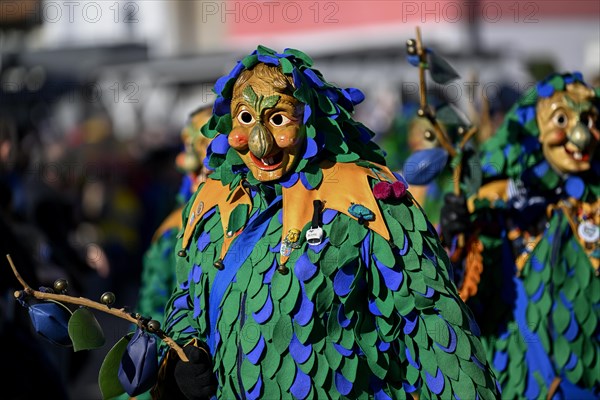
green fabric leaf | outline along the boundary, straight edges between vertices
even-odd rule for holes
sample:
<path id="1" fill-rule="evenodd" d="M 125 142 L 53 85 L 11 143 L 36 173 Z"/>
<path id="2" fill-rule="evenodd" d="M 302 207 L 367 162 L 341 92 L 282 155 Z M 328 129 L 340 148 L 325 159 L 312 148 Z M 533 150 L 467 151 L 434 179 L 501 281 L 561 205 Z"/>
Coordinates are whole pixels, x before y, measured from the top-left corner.
<path id="1" fill-rule="evenodd" d="M 92 312 L 87 307 L 81 307 L 75 311 L 69 320 L 68 325 L 68 332 L 73 344 L 74 351 L 95 349 L 103 346 L 105 342 L 104 334 L 101 327 Z"/>
<path id="2" fill-rule="evenodd" d="M 340 305 L 333 305 L 329 314 L 330 316 L 327 321 L 327 334 L 329 339 L 333 342 L 339 342 L 342 334 L 342 329 L 339 324 L 337 320 L 337 313 Z"/>
<path id="3" fill-rule="evenodd" d="M 436 361 L 439 367 L 443 374 L 447 376 L 451 379 L 456 381 L 459 377 L 458 361 L 456 355 L 454 354 L 447 353 L 440 349 L 436 346 L 433 346 L 434 354 L 435 352 Z"/>
<path id="4" fill-rule="evenodd" d="M 292 63 L 288 60 L 284 58 L 279 59 L 281 67 L 283 73 L 288 75 L 291 74 L 292 74 L 293 68 L 294 68 Z"/>
<path id="5" fill-rule="evenodd" d="M 422 370 L 427 371 L 430 375 L 435 376 L 437 369 L 437 362 L 435 354 L 432 349 L 428 349 L 425 347 L 420 347 L 418 351 L 419 354 L 418 357 L 422 365 Z"/>
<path id="6" fill-rule="evenodd" d="M 257 53 L 260 55 L 267 55 L 272 56 L 276 54 L 276 53 L 274 50 L 262 45 L 258 45 L 257 48 Z"/>
<path id="7" fill-rule="evenodd" d="M 391 292 L 387 291 L 384 297 L 378 298 L 376 300 L 376 304 L 379 309 L 384 316 L 389 318 L 394 310 L 394 300 L 393 295 Z"/>
<path id="8" fill-rule="evenodd" d="M 315 320 L 314 318 L 310 320 L 310 322 L 305 326 L 301 326 L 294 322 L 294 331 L 296 334 L 296 336 L 301 343 L 305 343 L 308 342 L 308 339 L 311 334 L 312 333 L 315 326 Z"/>
<path id="9" fill-rule="evenodd" d="M 317 273 L 315 276 L 305 283 L 305 292 L 308 298 L 313 301 L 315 300 L 316 294 L 322 287 L 324 281 L 324 277 L 321 273 Z"/>
<path id="10" fill-rule="evenodd" d="M 261 337 L 258 331 L 257 325 L 253 323 L 243 326 L 240 336 L 241 347 L 244 354 L 247 354 L 255 348 L 259 341 Z"/>
<path id="11" fill-rule="evenodd" d="M 241 293 L 233 290 L 229 290 L 229 292 L 225 294 L 221 303 L 222 310 L 220 315 L 219 320 L 226 324 L 226 325 L 231 326 L 237 321 L 241 304 Z"/>
<path id="12" fill-rule="evenodd" d="M 336 111 L 335 107 L 334 105 L 328 97 L 324 95 L 318 94 L 317 96 L 318 106 L 321 111 L 328 115 L 333 115 Z"/>
<path id="13" fill-rule="evenodd" d="M 538 325 L 540 321 L 540 316 L 541 318 L 539 311 L 535 305 L 530 303 L 527 307 L 526 316 L 527 322 L 530 329 L 535 329 Z"/>
<path id="14" fill-rule="evenodd" d="M 279 370 L 282 358 L 280 355 L 281 354 L 277 348 L 274 340 L 273 342 L 274 346 L 266 346 L 266 352 L 265 357 L 261 365 L 263 369 L 263 373 L 268 379 L 273 379 Z M 287 349 L 289 343 L 284 345 Z M 275 338 L 279 335 L 277 334 L 273 337 Z M 277 329 L 277 324 L 274 328 Z M 291 333 L 290 335 L 290 341 L 291 339 Z M 266 397 L 266 391 L 265 394 Z"/>
<path id="15" fill-rule="evenodd" d="M 282 300 L 288 292 L 291 285 L 292 278 L 293 274 L 289 273 L 287 274 L 275 273 L 272 279 L 271 287 L 273 300 L 278 302 Z"/>
<path id="16" fill-rule="evenodd" d="M 245 69 L 249 69 L 258 63 L 258 55 L 254 54 L 255 55 L 249 55 L 245 57 L 241 60 L 242 64 L 247 68 Z"/>
<path id="17" fill-rule="evenodd" d="M 239 376 L 241 377 L 243 388 L 250 388 L 254 386 L 258 380 L 261 371 L 259 365 L 254 365 L 245 357 L 242 362 L 241 369 Z"/>
<path id="18" fill-rule="evenodd" d="M 568 360 L 570 353 L 569 344 L 563 336 L 558 336 L 554 342 L 554 351 L 555 361 L 558 367 L 562 369 Z"/>
<path id="19" fill-rule="evenodd" d="M 414 205 L 409 208 L 413 217 L 414 226 L 416 231 L 426 232 L 428 229 L 427 224 L 424 213 L 416 206 Z"/>
<path id="20" fill-rule="evenodd" d="M 568 309 L 562 304 L 562 301 L 557 301 L 555 309 L 552 315 L 552 319 L 555 327 L 557 331 L 561 333 L 565 331 L 569 325 L 570 319 L 570 313 Z"/>
<path id="21" fill-rule="evenodd" d="M 458 303 L 455 299 L 441 296 L 436 303 L 436 308 L 438 308 L 440 314 L 444 319 L 454 326 L 461 327 L 463 323 L 463 311 Z"/>
<path id="22" fill-rule="evenodd" d="M 384 218 L 393 242 L 394 243 L 399 245 L 404 243 L 404 239 L 405 233 L 403 228 L 401 224 L 394 218 L 389 209 L 387 209 L 384 214 Z"/>
<path id="23" fill-rule="evenodd" d="M 351 153 L 347 154 L 342 154 L 336 155 L 335 160 L 338 162 L 342 163 L 346 163 L 353 162 L 359 159 L 360 157 L 358 154 L 354 153 Z"/>
<path id="24" fill-rule="evenodd" d="M 282 314 L 286 314 L 291 315 L 296 305 L 300 301 L 299 296 L 301 288 L 297 279 L 290 279 L 290 284 L 289 289 L 283 298 L 281 298 L 280 305 L 280 309 Z"/>
<path id="25" fill-rule="evenodd" d="M 420 258 L 415 252 L 412 248 L 410 248 L 406 255 L 402 258 L 405 268 L 408 271 L 419 271 L 421 267 L 420 260 Z"/>
<path id="26" fill-rule="evenodd" d="M 389 242 L 379 235 L 374 233 L 373 238 L 373 251 L 378 260 L 388 267 L 392 268 L 396 265 L 396 261 Z"/>
<path id="27" fill-rule="evenodd" d="M 470 360 L 472 352 L 470 342 L 467 336 L 462 329 L 456 329 L 455 332 L 457 335 L 457 347 L 455 353 L 460 359 L 465 360 Z"/>
<path id="28" fill-rule="evenodd" d="M 365 237 L 369 230 L 361 224 L 355 223 L 351 223 L 348 227 L 348 241 L 353 245 L 357 245 L 363 241 Z"/>
<path id="29" fill-rule="evenodd" d="M 317 368 L 313 375 L 313 380 L 316 387 L 322 387 L 330 371 L 329 366 L 327 359 L 324 354 L 316 354 L 316 362 Z"/>
<path id="30" fill-rule="evenodd" d="M 259 274 L 255 274 L 252 279 L 249 287 L 253 287 L 252 283 L 255 282 L 259 289 L 252 297 L 248 292 L 249 296 L 247 301 L 249 309 L 255 312 L 261 309 L 265 303 L 268 297 L 269 291 L 268 286 L 259 283 L 262 283 L 262 279 Z"/>
<path id="31" fill-rule="evenodd" d="M 324 280 L 325 286 L 321 291 L 317 291 L 317 295 L 315 300 L 316 308 L 320 316 L 324 309 L 325 310 L 329 309 L 334 299 L 334 294 L 331 281 Z"/>
<path id="32" fill-rule="evenodd" d="M 359 259 L 359 249 L 352 245 L 350 241 L 345 241 L 342 245 L 338 252 L 338 257 L 337 264 L 338 268 L 342 267 L 355 260 Z"/>
<path id="33" fill-rule="evenodd" d="M 120 339 L 110 350 L 105 357 L 99 370 L 98 381 L 99 386 L 103 399 L 109 399 L 120 395 L 125 392 L 118 378 L 118 372 L 122 357 L 133 334 L 134 333 L 129 333 Z"/>
<path id="34" fill-rule="evenodd" d="M 276 324 L 274 328 L 274 332 L 273 339 L 273 344 L 278 352 L 282 354 L 287 350 L 292 339 L 293 327 L 292 320 L 287 317 L 282 316 Z"/>
<path id="35" fill-rule="evenodd" d="M 289 48 L 284 51 L 284 54 L 290 54 L 297 58 L 297 59 L 302 60 L 306 67 L 309 67 L 313 65 L 313 61 L 312 58 L 303 52 L 295 49 L 294 49 Z"/>
<path id="36" fill-rule="evenodd" d="M 376 352 L 377 358 L 375 362 L 372 362 L 370 357 L 367 361 L 372 372 L 372 373 L 380 379 L 385 379 L 389 369 L 389 354 L 387 353 Z"/>
<path id="37" fill-rule="evenodd" d="M 322 181 L 323 177 L 322 169 L 317 166 L 319 165 L 314 164 L 307 166 L 303 171 L 306 178 L 311 187 L 318 187 Z"/>
<path id="38" fill-rule="evenodd" d="M 327 359 L 327 361 L 332 370 L 337 370 L 340 364 L 342 359 L 342 355 L 334 348 L 332 344 L 328 342 L 325 349 L 325 355 Z"/>
<path id="39" fill-rule="evenodd" d="M 232 127 L 232 121 L 231 116 L 230 114 L 226 114 L 220 118 L 216 126 L 216 130 L 221 133 L 224 134 L 229 134 L 230 131 L 231 133 Z"/>
<path id="40" fill-rule="evenodd" d="M 475 387 L 473 382 L 465 372 L 459 369 L 459 377 L 458 381 L 452 381 L 452 385 L 455 394 L 458 398 L 463 399 L 475 399 L 476 397 Z M 502 394 L 505 395 L 505 393 Z"/>
<path id="41" fill-rule="evenodd" d="M 329 235 L 331 245 L 338 247 L 340 247 L 345 240 L 348 236 L 348 231 L 349 219 L 345 216 L 339 215 L 334 221 L 331 227 L 331 231 Z"/>
<path id="42" fill-rule="evenodd" d="M 351 382 L 355 382 L 356 378 L 358 363 L 358 358 L 355 354 L 349 357 L 345 357 L 342 364 L 341 371 L 342 375 Z"/>
<path id="43" fill-rule="evenodd" d="M 582 377 L 584 370 L 584 369 L 581 363 L 579 361 L 573 370 L 567 370 L 565 371 L 566 377 L 570 382 L 579 382 Z M 591 371 L 598 371 L 597 366 L 596 369 L 591 369 Z M 587 352 L 590 353 L 592 352 Z"/>

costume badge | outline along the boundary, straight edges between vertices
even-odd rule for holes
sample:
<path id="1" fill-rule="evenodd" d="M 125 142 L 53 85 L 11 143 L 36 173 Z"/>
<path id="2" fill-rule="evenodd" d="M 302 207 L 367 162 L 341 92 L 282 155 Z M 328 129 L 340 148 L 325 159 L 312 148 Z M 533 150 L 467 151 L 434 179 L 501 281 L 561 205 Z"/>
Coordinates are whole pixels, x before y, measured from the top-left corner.
<path id="1" fill-rule="evenodd" d="M 293 250 L 298 248 L 301 246 L 298 242 L 301 232 L 297 229 L 292 228 L 288 232 L 281 244 L 280 255 L 286 257 L 290 255 Z"/>
<path id="2" fill-rule="evenodd" d="M 597 243 L 600 238 L 600 229 L 597 225 L 592 222 L 588 220 L 581 223 L 578 228 L 578 233 L 581 238 L 587 243 Z"/>

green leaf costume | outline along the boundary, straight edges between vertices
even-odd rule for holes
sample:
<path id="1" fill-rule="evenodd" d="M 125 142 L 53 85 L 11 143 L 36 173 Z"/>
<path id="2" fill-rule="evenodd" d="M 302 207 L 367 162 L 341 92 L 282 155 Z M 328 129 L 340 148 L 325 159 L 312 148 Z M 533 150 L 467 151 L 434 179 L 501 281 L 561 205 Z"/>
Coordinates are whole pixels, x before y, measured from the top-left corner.
<path id="1" fill-rule="evenodd" d="M 481 231 L 479 238 L 484 246 L 484 270 L 477 295 L 467 302 L 480 324 L 488 358 L 492 360 L 503 391 L 503 396 L 510 398 L 597 398 L 600 394 L 600 344 L 599 340 L 600 284 L 598 277 L 598 241 L 585 244 L 576 227 L 587 218 L 581 205 L 590 204 L 596 219 L 599 214 L 600 165 L 596 151 L 589 170 L 576 174 L 559 175 L 545 157 L 539 139 L 536 105 L 539 100 L 565 90 L 566 85 L 576 83 L 584 84 L 580 74 L 551 75 L 525 94 L 512 109 L 497 133 L 482 148 L 482 163 L 485 183 L 474 203 L 473 219 Z M 483 192 L 497 184 L 491 195 Z M 597 89 L 595 93 L 596 110 L 600 93 Z"/>
<path id="2" fill-rule="evenodd" d="M 209 165 L 215 170 L 184 208 L 183 235 L 177 245 L 177 287 L 166 308 L 165 332 L 181 344 L 195 337 L 206 341 L 210 347 L 219 384 L 216 398 L 278 399 L 283 398 L 344 398 L 411 399 L 411 393 L 427 398 L 493 399 L 500 395 L 469 310 L 459 298 L 448 272 L 449 261 L 430 223 L 408 192 L 377 201 L 372 191 L 375 183 L 403 181 L 385 167 L 381 151 L 371 140 L 373 132 L 351 118 L 353 106 L 363 99 L 357 89 L 340 89 L 326 82 L 305 53 L 289 49 L 280 54 L 261 46 L 216 83 L 217 98 L 213 116 L 202 132 L 213 139 L 209 151 Z M 294 97 L 304 103 L 305 147 L 296 168 L 276 182 L 259 182 L 251 175 L 235 151 L 225 145 L 231 123 L 230 104 L 233 86 L 240 73 L 260 63 L 275 65 L 294 79 Z M 318 217 L 324 234 L 321 244 L 309 245 L 304 237 L 312 224 L 314 199 L 325 204 Z M 301 232 L 298 242 L 288 241 L 288 234 L 295 229 Z"/>

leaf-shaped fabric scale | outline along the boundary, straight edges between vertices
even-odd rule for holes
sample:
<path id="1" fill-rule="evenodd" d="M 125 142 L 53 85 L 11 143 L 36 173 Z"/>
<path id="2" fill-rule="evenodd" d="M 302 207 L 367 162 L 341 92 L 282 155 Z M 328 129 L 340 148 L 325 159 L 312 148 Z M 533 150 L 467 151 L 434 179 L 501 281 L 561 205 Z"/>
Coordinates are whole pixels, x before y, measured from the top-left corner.
<path id="1" fill-rule="evenodd" d="M 456 79 L 460 77 L 458 73 L 454 69 L 446 60 L 432 51 L 428 51 L 428 56 L 429 66 L 431 77 L 436 83 L 442 84 L 447 84 Z"/>
<path id="2" fill-rule="evenodd" d="M 74 351 L 95 349 L 103 346 L 105 342 L 104 334 L 101 327 L 92 312 L 87 307 L 81 307 L 74 312 L 68 323 L 68 332 L 73 344 Z"/>
<path id="3" fill-rule="evenodd" d="M 130 396 L 136 396 L 150 389 L 156 382 L 158 370 L 158 358 L 156 340 L 154 336 L 138 328 L 129 342 L 121 359 L 118 372 L 118 378 L 124 389 Z"/>
<path id="4" fill-rule="evenodd" d="M 438 120 L 447 126 L 451 125 L 466 126 L 470 125 L 468 118 L 462 111 L 452 104 L 444 104 L 436 110 L 436 116 Z"/>
<path id="5" fill-rule="evenodd" d="M 118 341 L 107 354 L 104 359 L 100 368 L 98 379 L 99 386 L 104 399 L 109 399 L 126 392 L 119 380 L 118 375 L 119 366 L 123 355 L 126 349 L 127 345 L 130 341 L 133 333 L 129 333 Z"/>
<path id="6" fill-rule="evenodd" d="M 59 303 L 53 302 L 45 302 L 29 306 L 29 314 L 34 328 L 36 332 L 48 340 L 57 345 L 68 346 L 72 345 L 68 330 L 68 324 L 72 314 L 69 309 Z"/>
<path id="7" fill-rule="evenodd" d="M 418 185 L 427 185 L 441 173 L 447 165 L 448 159 L 448 154 L 443 148 L 434 148 L 430 149 L 417 151 L 407 158 L 403 167 L 403 173 L 406 180 L 409 184 Z"/>

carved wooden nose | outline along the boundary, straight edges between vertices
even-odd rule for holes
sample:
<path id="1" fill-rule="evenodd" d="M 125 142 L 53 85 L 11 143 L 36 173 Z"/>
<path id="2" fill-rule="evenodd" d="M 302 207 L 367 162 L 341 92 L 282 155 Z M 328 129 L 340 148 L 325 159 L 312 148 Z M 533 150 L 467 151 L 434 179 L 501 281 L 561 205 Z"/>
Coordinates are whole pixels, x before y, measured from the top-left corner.
<path id="1" fill-rule="evenodd" d="M 591 141 L 591 134 L 588 128 L 579 121 L 571 131 L 569 135 L 569 141 L 578 147 L 579 150 L 585 150 Z"/>
<path id="2" fill-rule="evenodd" d="M 250 150 L 256 157 L 261 158 L 265 157 L 269 153 L 273 146 L 274 141 L 273 136 L 270 132 L 265 126 L 258 122 L 253 128 L 251 132 L 249 137 L 248 144 Z"/>

